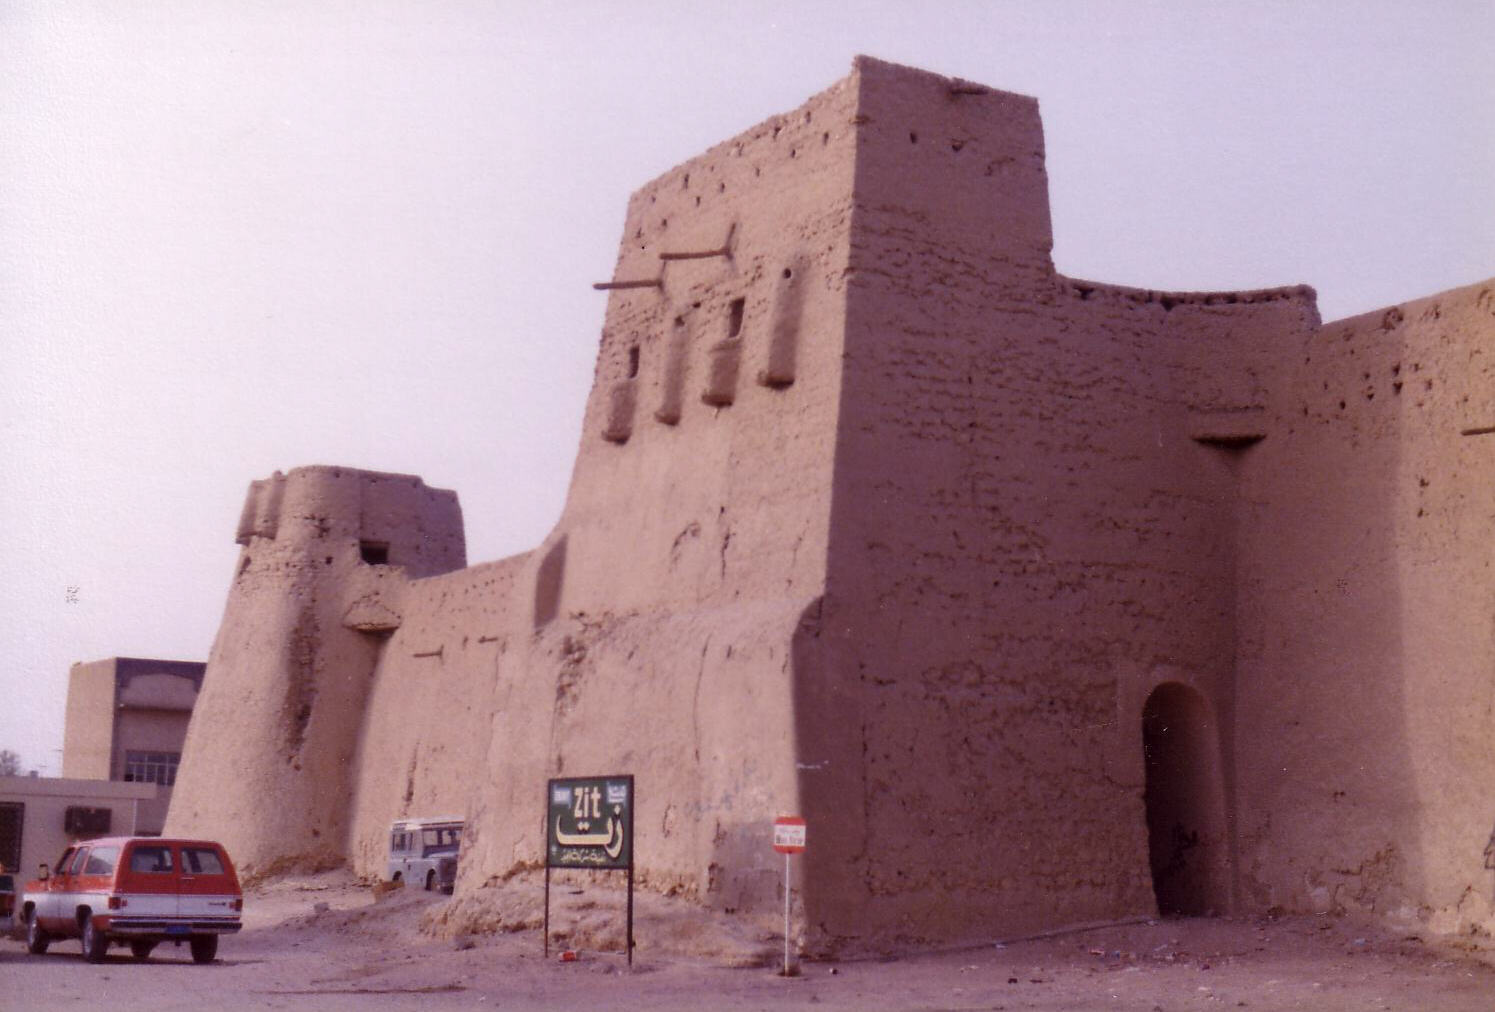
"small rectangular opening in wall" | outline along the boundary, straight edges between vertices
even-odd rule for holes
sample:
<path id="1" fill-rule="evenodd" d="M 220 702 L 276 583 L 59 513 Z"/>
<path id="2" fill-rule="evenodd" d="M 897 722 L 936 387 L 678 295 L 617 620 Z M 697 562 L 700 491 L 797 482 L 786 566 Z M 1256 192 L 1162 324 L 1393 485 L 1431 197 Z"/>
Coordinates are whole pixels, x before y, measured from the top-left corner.
<path id="1" fill-rule="evenodd" d="M 1198 443 L 1223 449 L 1235 450 L 1244 449 L 1254 445 L 1264 438 L 1264 434 L 1252 433 L 1234 433 L 1230 434 L 1206 434 L 1196 435 L 1192 437 Z"/>
<path id="2" fill-rule="evenodd" d="M 629 347 L 628 369 L 627 378 L 633 378 L 638 375 L 640 363 L 640 350 L 638 345 L 635 344 Z"/>
<path id="3" fill-rule="evenodd" d="M 1495 434 L 1495 424 L 1488 426 L 1482 426 L 1472 427 L 1461 430 L 1461 435 L 1466 436 L 1486 435 Z"/>
<path id="4" fill-rule="evenodd" d="M 64 832 L 73 837 L 86 836 L 93 837 L 106 835 L 110 832 L 112 823 L 112 810 L 108 808 L 99 808 L 79 806 L 68 806 L 64 813 Z"/>
<path id="5" fill-rule="evenodd" d="M 389 561 L 389 542 L 361 540 L 359 544 L 360 558 L 363 563 L 370 565 L 387 565 Z"/>
<path id="6" fill-rule="evenodd" d="M 738 298 L 731 302 L 727 338 L 735 338 L 740 334 L 744 318 L 745 304 L 745 298 Z"/>
<path id="7" fill-rule="evenodd" d="M 1262 408 L 1253 408 L 1212 411 L 1191 411 L 1188 421 L 1188 436 L 1198 443 L 1222 449 L 1237 450 L 1248 448 L 1267 436 L 1267 420 Z"/>

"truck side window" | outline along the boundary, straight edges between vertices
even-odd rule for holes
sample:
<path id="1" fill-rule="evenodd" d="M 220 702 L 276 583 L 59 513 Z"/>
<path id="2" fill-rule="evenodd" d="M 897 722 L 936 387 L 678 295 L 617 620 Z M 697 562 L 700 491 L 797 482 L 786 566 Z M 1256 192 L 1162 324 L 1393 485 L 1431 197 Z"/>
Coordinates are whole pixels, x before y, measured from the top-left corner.
<path id="1" fill-rule="evenodd" d="M 157 873 L 168 873 L 172 871 L 172 853 L 169 847 L 161 846 L 137 846 L 131 851 L 130 870 L 134 872 Z"/>
<path id="2" fill-rule="evenodd" d="M 75 855 L 70 866 L 66 872 L 71 875 L 81 875 L 85 864 L 89 849 L 85 847 L 78 850 Z"/>

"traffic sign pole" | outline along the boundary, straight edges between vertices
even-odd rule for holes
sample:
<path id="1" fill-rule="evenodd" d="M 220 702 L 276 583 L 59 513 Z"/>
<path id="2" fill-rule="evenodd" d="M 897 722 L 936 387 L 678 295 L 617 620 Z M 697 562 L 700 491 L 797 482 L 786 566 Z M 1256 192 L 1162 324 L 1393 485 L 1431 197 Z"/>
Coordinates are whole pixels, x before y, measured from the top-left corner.
<path id="1" fill-rule="evenodd" d="M 807 832 L 805 821 L 801 816 L 779 816 L 774 823 L 773 845 L 775 850 L 785 855 L 784 896 L 784 966 L 783 975 L 787 978 L 791 972 L 790 958 L 791 904 L 790 898 L 791 886 L 791 856 L 805 849 Z"/>
<path id="2" fill-rule="evenodd" d="M 790 869 L 791 855 L 786 851 L 785 856 L 784 896 L 784 966 L 783 975 L 787 978 L 790 973 Z"/>

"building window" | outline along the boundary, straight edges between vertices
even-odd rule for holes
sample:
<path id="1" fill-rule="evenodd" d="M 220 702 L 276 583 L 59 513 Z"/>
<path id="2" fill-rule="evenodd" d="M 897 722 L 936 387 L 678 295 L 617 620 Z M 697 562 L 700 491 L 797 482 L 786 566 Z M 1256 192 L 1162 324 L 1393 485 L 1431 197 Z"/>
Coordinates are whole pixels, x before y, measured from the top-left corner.
<path id="1" fill-rule="evenodd" d="M 123 781 L 156 783 L 165 786 L 174 786 L 181 753 L 166 752 L 126 751 Z"/>
<path id="2" fill-rule="evenodd" d="M 363 563 L 371 565 L 389 565 L 389 542 L 371 541 L 365 540 L 360 542 L 360 558 Z"/>
<path id="3" fill-rule="evenodd" d="M 64 831 L 70 836 L 76 838 L 93 838 L 108 835 L 112 824 L 112 810 L 106 807 L 98 808 L 79 806 L 68 806 L 64 813 Z M 73 873 L 83 873 L 86 869 L 75 860 L 75 866 Z M 112 871 L 112 863 L 108 870 Z M 94 849 L 98 854 L 99 848 Z"/>
<path id="4" fill-rule="evenodd" d="M 0 864 L 8 873 L 18 870 L 21 859 L 21 848 L 24 817 L 24 804 L 16 803 L 0 804 Z"/>

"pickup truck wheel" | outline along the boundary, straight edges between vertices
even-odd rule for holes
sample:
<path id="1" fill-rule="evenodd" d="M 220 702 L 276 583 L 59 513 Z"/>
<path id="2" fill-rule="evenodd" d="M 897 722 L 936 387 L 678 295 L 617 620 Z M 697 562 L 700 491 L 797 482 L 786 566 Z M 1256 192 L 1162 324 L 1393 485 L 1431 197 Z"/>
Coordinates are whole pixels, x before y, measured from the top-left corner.
<path id="1" fill-rule="evenodd" d="M 189 944 L 193 961 L 200 964 L 212 963 L 216 956 L 218 940 L 217 935 L 200 935 L 191 937 Z"/>
<path id="2" fill-rule="evenodd" d="M 432 891 L 435 883 L 435 874 L 434 870 L 428 870 L 425 880 L 424 887 L 425 891 Z"/>
<path id="3" fill-rule="evenodd" d="M 98 963 L 104 961 L 108 950 L 109 942 L 107 935 L 97 930 L 92 916 L 86 914 L 83 925 L 81 939 L 83 956 L 88 962 Z"/>
<path id="4" fill-rule="evenodd" d="M 46 952 L 51 940 L 49 935 L 39 925 L 35 912 L 33 910 L 28 916 L 26 922 L 26 942 L 28 953 L 35 955 L 40 955 Z"/>
<path id="5" fill-rule="evenodd" d="M 156 944 L 155 942 L 143 940 L 132 940 L 130 944 L 131 953 L 135 960 L 142 962 L 148 960 Z"/>

